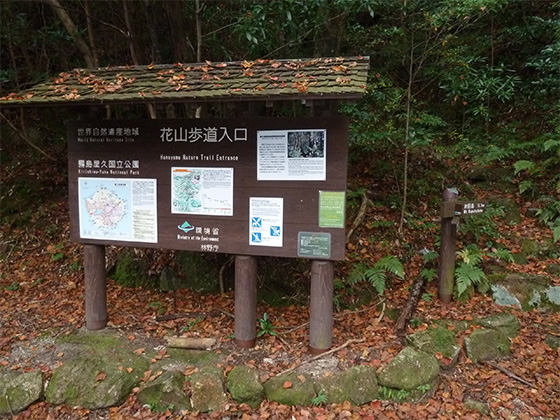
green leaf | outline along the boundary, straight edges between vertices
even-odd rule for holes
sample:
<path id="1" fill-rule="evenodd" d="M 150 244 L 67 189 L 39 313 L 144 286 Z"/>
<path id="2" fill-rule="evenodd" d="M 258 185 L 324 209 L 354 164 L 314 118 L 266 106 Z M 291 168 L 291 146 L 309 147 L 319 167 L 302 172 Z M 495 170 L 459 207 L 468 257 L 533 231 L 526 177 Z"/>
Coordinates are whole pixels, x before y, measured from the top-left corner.
<path id="1" fill-rule="evenodd" d="M 560 223 L 559 225 L 552 227 L 553 235 L 553 241 L 556 242 L 560 241 Z"/>
<path id="2" fill-rule="evenodd" d="M 525 160 L 520 160 L 514 163 L 514 172 L 516 176 L 519 172 L 526 170 L 530 173 L 531 173 L 535 171 L 536 167 L 535 163 L 531 161 Z"/>
<path id="3" fill-rule="evenodd" d="M 461 263 L 455 270 L 455 277 L 457 288 L 457 293 L 460 298 L 468 289 L 470 287 L 483 282 L 487 279 L 483 270 L 470 264 L 465 263 Z"/>
<path id="4" fill-rule="evenodd" d="M 402 264 L 398 258 L 394 256 L 385 256 L 380 259 L 375 265 L 375 266 L 380 268 L 393 274 L 401 279 L 405 278 L 404 277 L 404 269 Z"/>
<path id="5" fill-rule="evenodd" d="M 519 193 L 522 194 L 528 191 L 530 191 L 534 189 L 534 184 L 532 181 L 528 180 L 524 180 L 519 183 Z"/>

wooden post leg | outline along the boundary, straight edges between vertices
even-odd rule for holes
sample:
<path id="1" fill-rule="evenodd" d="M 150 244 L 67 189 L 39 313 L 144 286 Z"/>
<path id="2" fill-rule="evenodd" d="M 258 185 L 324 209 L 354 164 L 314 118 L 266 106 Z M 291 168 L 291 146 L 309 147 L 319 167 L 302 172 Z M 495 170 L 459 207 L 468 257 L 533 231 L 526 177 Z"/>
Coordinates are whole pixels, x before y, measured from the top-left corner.
<path id="1" fill-rule="evenodd" d="M 310 302 L 310 352 L 313 354 L 320 354 L 330 349 L 332 345 L 333 311 L 333 295 L 334 265 L 332 261 L 326 261 L 312 260 Z"/>
<path id="2" fill-rule="evenodd" d="M 106 281 L 105 256 L 105 247 L 102 245 L 84 245 L 84 264 L 85 286 L 85 300 L 86 326 L 88 330 L 97 330 L 105 327 L 108 319 L 107 310 Z"/>
<path id="3" fill-rule="evenodd" d="M 438 298 L 444 303 L 450 303 L 452 299 L 454 286 L 455 256 L 457 229 L 456 224 L 453 224 L 453 217 L 442 217 L 441 226 L 441 240 L 439 262 L 439 273 Z M 458 194 L 449 188 L 443 191 L 443 201 L 448 202 L 457 201 Z"/>
<path id="4" fill-rule="evenodd" d="M 255 346 L 256 342 L 257 299 L 257 269 L 256 258 L 252 256 L 241 256 L 237 255 L 235 259 L 235 328 L 234 326 L 235 341 L 238 346 L 244 348 L 251 348 Z"/>

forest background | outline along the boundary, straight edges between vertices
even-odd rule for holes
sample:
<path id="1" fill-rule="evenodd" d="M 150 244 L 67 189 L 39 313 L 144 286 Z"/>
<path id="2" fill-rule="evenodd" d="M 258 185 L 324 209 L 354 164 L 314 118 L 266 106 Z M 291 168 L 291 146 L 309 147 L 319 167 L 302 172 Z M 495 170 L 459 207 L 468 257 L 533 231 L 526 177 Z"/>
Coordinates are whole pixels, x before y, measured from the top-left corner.
<path id="1" fill-rule="evenodd" d="M 494 181 L 490 187 L 513 199 L 523 211 L 533 209 L 535 236 L 560 240 L 560 2 L 551 0 L 449 0 L 445 1 L 377 0 L 284 0 L 254 1 L 185 0 L 169 1 L 141 0 L 67 0 L 17 1 L 7 0 L 0 3 L 0 98 L 75 68 L 241 60 L 351 56 L 369 56 L 371 68 L 364 99 L 340 109 L 350 120 L 348 223 L 359 214 L 360 203 L 368 205 L 367 215 L 348 243 L 347 261 L 336 265 L 336 303 L 339 308 L 358 303 L 364 287 L 371 287 L 376 293 L 402 297 L 424 263 L 418 251 L 439 248 L 439 208 L 444 187 L 458 187 L 461 199 L 486 199 L 492 191 L 473 185 L 476 177 Z M 27 273 L 46 256 L 54 276 L 65 275 L 75 281 L 82 273 L 79 247 L 68 243 L 66 134 L 63 121 L 76 118 L 76 108 L 1 109 L 1 219 L 3 264 L 11 269 L 0 278 L 0 284 L 7 294 L 26 287 L 25 268 L 7 260 L 18 255 L 26 259 Z M 484 278 L 480 262 L 490 260 L 511 263 L 520 251 L 516 237 L 526 221 L 511 221 L 504 208 L 496 204 L 480 217 L 466 219 L 460 229 L 458 258 L 465 264 L 456 277 L 459 295 L 472 296 L 472 286 Z M 307 270 L 293 262 L 279 288 L 290 300 L 307 295 L 302 280 Z M 143 105 L 112 110 L 120 118 L 149 118 L 151 112 Z M 186 107 L 178 113 L 192 118 L 197 111 L 211 117 L 228 116 L 221 106 L 205 105 L 201 112 Z M 170 262 L 159 254 L 144 251 L 152 269 L 157 271 Z M 279 116 L 305 113 L 305 107 L 293 104 L 270 111 Z M 219 268 L 227 266 L 227 255 L 210 261 Z M 433 288 L 422 297 L 426 302 L 436 295 Z M 34 280 L 47 285 L 50 276 Z M 150 310 L 161 310 L 161 305 L 148 306 Z M 434 270 L 423 273 L 433 280 Z M 284 263 L 276 263 L 277 270 L 285 269 Z"/>

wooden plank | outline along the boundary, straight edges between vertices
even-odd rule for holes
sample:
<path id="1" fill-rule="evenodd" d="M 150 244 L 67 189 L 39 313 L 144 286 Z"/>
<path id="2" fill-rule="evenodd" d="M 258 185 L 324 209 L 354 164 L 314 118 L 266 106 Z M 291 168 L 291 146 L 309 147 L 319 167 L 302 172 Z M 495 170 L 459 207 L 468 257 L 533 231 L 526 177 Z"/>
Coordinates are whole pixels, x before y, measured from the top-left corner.
<path id="1" fill-rule="evenodd" d="M 92 330 L 97 330 L 105 327 L 108 319 L 107 310 L 106 281 L 105 258 L 105 247 L 101 245 L 86 244 L 84 247 L 84 265 L 85 287 L 85 303 L 86 325 L 87 329 Z"/>
<path id="2" fill-rule="evenodd" d="M 332 261 L 326 261 L 312 260 L 310 302 L 310 309 L 309 346 L 311 354 L 319 354 L 328 351 L 332 345 L 333 307 L 333 297 L 334 265 Z"/>

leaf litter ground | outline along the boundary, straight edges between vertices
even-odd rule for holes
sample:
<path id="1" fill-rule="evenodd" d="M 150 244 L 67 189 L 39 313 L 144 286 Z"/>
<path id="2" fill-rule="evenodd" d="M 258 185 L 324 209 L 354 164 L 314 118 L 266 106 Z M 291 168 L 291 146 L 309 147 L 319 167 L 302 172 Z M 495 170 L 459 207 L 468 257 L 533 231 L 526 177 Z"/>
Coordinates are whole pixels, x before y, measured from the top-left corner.
<path id="1" fill-rule="evenodd" d="M 408 332 L 426 329 L 436 319 L 470 320 L 509 310 L 521 321 L 521 333 L 513 340 L 511 356 L 496 362 L 506 373 L 489 365 L 472 363 L 463 353 L 454 371 L 442 374 L 441 380 L 430 396 L 415 404 L 378 401 L 358 407 L 349 404 L 302 407 L 290 407 L 266 401 L 254 410 L 231 403 L 221 411 L 208 414 L 196 413 L 155 413 L 140 405 L 133 394 L 122 406 L 94 411 L 38 402 L 13 419 L 189 419 L 193 418 L 224 419 L 465 419 L 497 418 L 526 420 L 560 418 L 560 353 L 551 349 L 544 341 L 547 333 L 560 324 L 560 314 L 545 314 L 534 311 L 528 312 L 497 306 L 488 296 L 476 295 L 467 301 L 444 305 L 435 300 L 421 300 L 416 313 L 418 321 Z M 46 378 L 70 355 L 54 351 L 54 338 L 84 328 L 84 305 L 83 272 L 80 265 L 81 247 L 68 241 L 69 228 L 65 200 L 61 200 L 46 209 L 45 220 L 57 220 L 56 229 L 36 223 L 22 227 L 2 224 L 2 257 L 0 261 L 0 365 L 5 369 L 20 371 L 41 370 Z M 213 337 L 219 340 L 218 348 L 209 351 L 228 351 L 226 370 L 242 363 L 262 369 L 262 380 L 308 361 L 308 308 L 303 305 L 273 307 L 259 302 L 258 315 L 266 313 L 278 336 L 263 335 L 254 349 L 238 349 L 231 338 L 234 330 L 233 313 L 234 294 L 198 294 L 188 290 L 177 291 L 175 295 L 152 290 L 123 288 L 108 279 L 109 327 L 141 345 L 161 343 L 166 336 L 179 334 L 196 337 Z M 335 314 L 333 348 L 354 339 L 353 344 L 309 366 L 323 374 L 361 364 L 380 369 L 402 350 L 403 345 L 395 335 L 389 308 L 400 308 L 407 299 L 407 291 L 422 262 L 420 256 L 406 263 L 406 281 L 394 283 L 383 297 L 352 310 L 346 309 Z M 355 239 L 348 245 L 349 259 L 337 269 L 344 273 L 355 259 L 375 261 L 391 247 L 398 253 L 398 244 L 371 240 L 372 232 L 366 225 L 359 229 Z M 527 237 L 536 238 L 548 235 L 532 219 L 524 218 L 522 223 L 508 227 L 508 248 L 514 251 L 519 247 L 516 238 Z M 409 228 L 411 242 L 426 244 L 436 235 L 433 219 L 418 220 L 418 229 Z M 525 266 L 510 264 L 512 270 L 541 274 L 548 261 L 530 260 Z M 389 221 L 395 217 L 387 209 L 373 206 L 368 212 L 367 219 Z M 486 402 L 491 414 L 487 415 L 465 408 L 464 401 L 468 398 Z M 174 312 L 174 305 L 177 312 L 197 315 L 174 320 L 157 321 L 158 314 Z M 437 284 L 429 283 L 426 292 L 437 295 Z M 532 385 L 526 385 L 511 377 L 507 372 L 513 373 Z M 552 277 L 556 285 L 560 285 L 559 277 Z"/>

